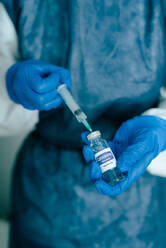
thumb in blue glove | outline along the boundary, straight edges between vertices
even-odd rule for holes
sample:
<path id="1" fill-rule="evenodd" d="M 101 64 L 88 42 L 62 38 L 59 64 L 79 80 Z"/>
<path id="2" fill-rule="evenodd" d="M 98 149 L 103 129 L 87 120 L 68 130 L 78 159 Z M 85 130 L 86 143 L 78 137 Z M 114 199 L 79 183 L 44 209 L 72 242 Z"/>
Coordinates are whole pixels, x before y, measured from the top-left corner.
<path id="1" fill-rule="evenodd" d="M 27 61 L 14 64 L 8 71 L 6 77 L 6 84 L 9 96 L 16 103 L 20 104 L 24 107 L 31 110 L 37 109 L 38 110 L 49 110 L 57 107 L 62 103 L 62 99 L 58 94 L 56 88 L 59 83 L 65 83 L 69 89 L 71 86 L 71 80 L 69 71 L 63 68 L 59 67 L 37 60 L 27 60 Z"/>
<path id="2" fill-rule="evenodd" d="M 102 180 L 102 174 L 99 165 L 95 162 L 93 152 L 89 145 L 84 146 L 83 153 L 86 160 L 90 165 L 90 176 L 95 185 L 97 189 L 100 193 L 112 196 L 121 194 L 123 192 L 144 173 L 147 167 L 156 156 L 162 151 L 166 149 L 166 121 L 157 117 L 151 116 L 140 116 L 127 121 L 123 123 L 117 132 L 113 140 L 109 143 L 114 153 L 117 160 L 117 166 L 121 172 L 128 172 L 124 180 L 114 186 L 111 186 Z M 86 141 L 84 133 L 83 138 L 84 142 Z"/>

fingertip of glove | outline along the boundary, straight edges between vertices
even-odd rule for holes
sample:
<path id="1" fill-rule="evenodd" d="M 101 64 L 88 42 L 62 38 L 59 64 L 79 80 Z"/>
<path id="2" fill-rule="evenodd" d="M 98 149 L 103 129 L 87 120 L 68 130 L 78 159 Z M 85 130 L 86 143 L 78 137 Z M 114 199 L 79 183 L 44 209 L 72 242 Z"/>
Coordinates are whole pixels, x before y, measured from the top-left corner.
<path id="1" fill-rule="evenodd" d="M 121 188 L 121 184 L 119 183 L 113 186 L 110 185 L 103 180 L 101 178 L 99 181 L 98 179 L 95 183 L 95 186 L 98 192 L 105 195 L 110 196 L 117 196 L 121 194 L 124 190 Z"/>
<path id="2" fill-rule="evenodd" d="M 87 138 L 87 135 L 91 132 L 86 131 L 81 133 L 81 138 L 84 144 L 88 144 L 89 146 L 90 143 Z"/>
<path id="3" fill-rule="evenodd" d="M 43 110 L 48 111 L 49 110 L 58 108 L 62 103 L 63 101 L 61 97 L 57 95 L 55 99 L 52 101 L 46 104 L 45 105 Z"/>
<path id="4" fill-rule="evenodd" d="M 99 181 L 98 179 L 95 183 L 95 186 L 98 192 L 103 195 L 108 195 L 111 193 L 109 192 L 108 191 L 108 186 L 101 178 Z"/>
<path id="5" fill-rule="evenodd" d="M 92 161 L 90 165 L 90 177 L 93 182 L 96 182 L 94 181 L 98 180 L 102 178 L 102 174 L 101 169 L 99 165 L 96 161 Z"/>
<path id="6" fill-rule="evenodd" d="M 88 163 L 93 160 L 94 160 L 94 154 L 92 149 L 89 145 L 85 145 L 83 148 L 83 154 L 86 161 Z"/>
<path id="7" fill-rule="evenodd" d="M 129 168 L 129 167 L 126 161 L 125 162 L 121 159 L 117 160 L 117 167 L 120 171 L 120 172 L 124 173 L 128 172 Z"/>

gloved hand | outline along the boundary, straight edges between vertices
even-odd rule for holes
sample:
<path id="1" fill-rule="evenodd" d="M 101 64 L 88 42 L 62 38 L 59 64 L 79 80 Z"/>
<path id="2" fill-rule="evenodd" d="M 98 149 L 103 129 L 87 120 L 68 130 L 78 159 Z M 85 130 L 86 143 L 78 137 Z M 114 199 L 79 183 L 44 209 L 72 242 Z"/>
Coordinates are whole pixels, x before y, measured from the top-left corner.
<path id="1" fill-rule="evenodd" d="M 28 60 L 28 61 L 16 63 L 11 67 L 9 69 L 6 76 L 6 84 L 9 96 L 14 102 L 22 105 L 26 108 L 32 110 L 36 109 L 39 110 L 49 110 L 58 107 L 62 102 L 62 98 L 58 94 L 56 88 L 59 82 L 61 83 L 65 83 L 69 89 L 71 86 L 71 82 L 70 73 L 66 69 L 42 62 L 38 60 Z"/>
<path id="2" fill-rule="evenodd" d="M 144 173 L 147 167 L 154 158 L 162 151 L 166 149 L 166 121 L 157 117 L 153 116 L 140 116 L 129 120 L 123 123 L 117 132 L 113 140 L 109 143 L 111 148 L 114 153 L 117 160 L 117 166 L 121 172 L 127 172 L 127 174 L 123 180 L 123 181 L 119 183 L 114 186 L 111 186 L 102 179 L 102 175 L 100 167 L 94 159 L 94 155 L 92 150 L 88 143 L 86 137 L 87 133 L 83 133 L 82 136 L 83 141 L 87 144 L 83 149 L 83 154 L 86 160 L 90 165 L 90 176 L 95 185 L 97 189 L 100 193 L 112 196 L 120 194 L 123 192 Z"/>

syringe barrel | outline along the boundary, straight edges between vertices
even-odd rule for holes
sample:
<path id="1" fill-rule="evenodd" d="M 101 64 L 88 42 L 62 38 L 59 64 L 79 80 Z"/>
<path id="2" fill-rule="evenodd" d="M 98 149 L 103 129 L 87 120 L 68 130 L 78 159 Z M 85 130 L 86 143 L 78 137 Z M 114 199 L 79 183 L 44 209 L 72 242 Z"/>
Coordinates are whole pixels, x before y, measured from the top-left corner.
<path id="1" fill-rule="evenodd" d="M 68 107 L 72 112 L 75 116 L 79 122 L 81 122 L 87 118 L 87 117 L 84 113 L 80 108 L 78 104 L 75 101 L 73 97 L 67 88 L 66 84 L 61 84 L 57 89 L 58 92 L 61 96 L 64 101 Z"/>

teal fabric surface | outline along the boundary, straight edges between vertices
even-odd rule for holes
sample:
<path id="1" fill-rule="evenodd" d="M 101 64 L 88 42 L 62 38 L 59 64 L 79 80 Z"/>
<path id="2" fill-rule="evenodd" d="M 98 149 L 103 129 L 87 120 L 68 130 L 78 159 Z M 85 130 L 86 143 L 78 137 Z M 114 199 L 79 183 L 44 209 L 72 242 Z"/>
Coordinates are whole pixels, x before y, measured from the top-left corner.
<path id="1" fill-rule="evenodd" d="M 163 1 L 153 0 L 125 0 L 119 1 L 79 0 L 23 0 L 15 0 L 5 3 L 16 27 L 19 39 L 19 45 L 21 60 L 32 59 L 39 59 L 69 69 L 72 77 L 72 92 L 77 101 L 86 112 L 93 127 L 102 131 L 105 139 L 110 139 L 123 121 L 140 114 L 145 110 L 155 105 L 159 96 L 159 91 L 165 80 L 165 22 Z M 166 183 L 164 179 L 145 174 L 128 189 L 128 191 L 117 197 L 113 198 L 99 195 L 90 181 L 89 176 L 89 168 L 84 164 L 81 152 L 81 145 L 80 133 L 82 129 L 77 123 L 69 111 L 63 106 L 55 111 L 41 112 L 40 121 L 35 132 L 27 139 L 19 155 L 15 169 L 12 194 L 13 216 L 11 232 L 11 247 L 24 248 L 31 247 L 66 248 L 70 247 L 111 248 L 166 248 L 165 231 L 165 191 Z"/>

